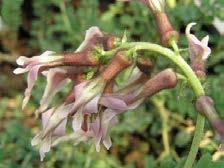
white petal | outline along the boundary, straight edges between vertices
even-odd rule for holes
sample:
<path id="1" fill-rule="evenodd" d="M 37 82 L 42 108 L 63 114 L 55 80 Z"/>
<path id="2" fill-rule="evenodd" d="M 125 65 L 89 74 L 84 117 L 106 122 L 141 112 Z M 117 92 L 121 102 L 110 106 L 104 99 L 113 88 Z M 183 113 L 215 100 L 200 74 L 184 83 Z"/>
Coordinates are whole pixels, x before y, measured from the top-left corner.
<path id="1" fill-rule="evenodd" d="M 185 31 L 186 35 L 192 34 L 190 32 L 190 31 L 193 26 L 197 24 L 193 22 L 194 23 L 189 23 L 187 26 Z"/>
<path id="2" fill-rule="evenodd" d="M 50 135 L 45 138 L 44 139 L 40 147 L 39 151 L 40 157 L 40 159 L 42 162 L 45 156 L 45 153 L 49 152 L 51 147 L 51 135 Z"/>
<path id="3" fill-rule="evenodd" d="M 28 72 L 28 69 L 24 68 L 17 68 L 12 72 L 15 74 L 20 74 Z"/>
<path id="4" fill-rule="evenodd" d="M 16 61 L 17 64 L 23 66 L 26 62 L 27 61 L 30 59 L 24 56 L 20 56 Z"/>
<path id="5" fill-rule="evenodd" d="M 111 139 L 109 135 L 107 135 L 105 139 L 104 138 L 103 143 L 107 150 L 109 150 L 112 145 L 112 143 Z"/>
<path id="6" fill-rule="evenodd" d="M 80 52 L 84 49 L 90 44 L 93 37 L 95 36 L 102 37 L 103 35 L 101 31 L 98 27 L 94 26 L 92 27 L 90 27 L 86 32 L 85 38 L 84 40 L 76 51 L 76 52 Z"/>
<path id="7" fill-rule="evenodd" d="M 204 37 L 201 41 L 202 44 L 206 47 L 207 47 L 209 39 L 209 36 L 208 35 Z"/>
<path id="8" fill-rule="evenodd" d="M 82 113 L 83 109 L 84 108 L 79 108 L 78 110 L 73 117 L 72 125 L 73 127 L 73 131 L 75 132 L 81 129 L 82 124 L 83 120 L 83 111 Z"/>

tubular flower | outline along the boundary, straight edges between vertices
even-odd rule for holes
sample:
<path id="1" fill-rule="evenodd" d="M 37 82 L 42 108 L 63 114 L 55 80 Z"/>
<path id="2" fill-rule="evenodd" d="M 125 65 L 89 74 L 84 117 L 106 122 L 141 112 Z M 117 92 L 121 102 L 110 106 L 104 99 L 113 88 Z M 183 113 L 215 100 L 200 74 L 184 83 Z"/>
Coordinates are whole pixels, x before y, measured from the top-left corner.
<path id="1" fill-rule="evenodd" d="M 96 65 L 98 61 L 94 60 L 94 59 L 89 51 L 84 51 L 87 50 L 92 49 L 93 47 L 97 42 L 97 38 L 104 36 L 98 27 L 90 27 L 86 32 L 85 40 L 84 40 L 80 46 L 76 51 L 78 53 L 72 54 L 61 54 L 59 55 L 52 51 L 47 51 L 40 55 L 41 56 L 36 56 L 29 58 L 22 56 L 17 59 L 17 64 L 23 67 L 21 68 L 16 68 L 14 71 L 15 74 L 19 74 L 28 72 L 27 83 L 28 87 L 25 91 L 25 95 L 22 106 L 22 109 L 24 109 L 30 98 L 32 90 L 39 74 L 43 71 L 47 69 L 52 68 L 59 66 L 66 65 L 74 65 L 78 66 L 81 65 Z M 62 83 L 60 82 L 65 81 L 61 75 L 60 79 L 58 79 L 58 75 L 53 74 L 54 69 L 50 71 L 50 73 L 44 72 L 49 75 L 48 79 L 53 78 L 51 77 L 56 77 L 59 83 L 56 85 L 61 85 Z M 56 87 L 50 84 L 49 84 L 45 92 L 43 97 L 48 97 L 47 93 L 51 92 L 47 92 L 52 89 L 48 87 L 51 86 Z M 90 60 L 84 63 L 83 64 L 83 60 Z M 40 108 L 46 109 L 46 104 L 44 108 L 43 106 Z M 60 68 L 62 72 L 64 68 Z M 44 100 L 43 99 L 41 103 L 42 105 Z M 59 69 L 55 70 L 59 72 Z"/>
<path id="2" fill-rule="evenodd" d="M 26 90 L 25 91 L 25 96 L 23 102 L 22 108 L 24 108 L 28 102 L 30 98 L 32 90 L 37 79 L 39 73 L 44 69 L 48 67 L 57 66 L 55 65 L 60 65 L 63 58 L 62 56 L 54 56 L 55 53 L 51 51 L 47 51 L 45 52 L 39 56 L 35 56 L 31 58 L 27 58 L 23 56 L 19 57 L 17 60 L 17 64 L 23 67 L 24 68 L 16 68 L 14 71 L 15 74 L 19 74 L 23 73 L 28 72 L 28 75 L 27 80 L 28 86 Z"/>
<path id="3" fill-rule="evenodd" d="M 196 108 L 198 111 L 199 112 L 206 116 L 209 121 L 213 127 L 215 131 L 217 131 L 222 141 L 224 141 L 224 121 L 220 119 L 218 115 L 214 106 L 214 101 L 208 96 L 201 96 L 197 99 L 196 104 Z"/>
<path id="4" fill-rule="evenodd" d="M 195 23 L 190 23 L 186 28 L 186 36 L 188 40 L 189 50 L 190 58 L 191 62 L 191 66 L 193 70 L 194 70 L 197 75 L 197 76 L 201 77 L 205 76 L 205 66 L 206 60 L 207 60 L 211 53 L 211 49 L 208 47 L 208 43 L 209 37 L 208 35 L 204 37 L 201 41 L 194 35 L 190 33 L 190 31 L 193 25 L 197 24 Z"/>
<path id="5" fill-rule="evenodd" d="M 113 55 L 110 61 L 101 61 L 100 56 L 95 58 L 94 54 L 97 53 L 94 49 L 96 46 L 108 51 L 114 48 L 116 44 L 117 38 L 111 35 L 104 35 L 97 27 L 93 27 L 87 30 L 85 39 L 75 53 L 67 53 L 58 55 L 53 52 L 48 51 L 39 56 L 30 58 L 22 57 L 18 58 L 17 63 L 23 68 L 17 68 L 14 72 L 15 74 L 28 72 L 28 87 L 25 93 L 25 98 L 23 102 L 23 109 L 30 98 L 32 89 L 39 73 L 46 77 L 47 83 L 42 97 L 40 101 L 40 107 L 35 111 L 40 114 L 42 119 L 42 128 L 36 136 L 32 139 L 31 143 L 34 147 L 38 145 L 41 161 L 44 159 L 46 153 L 53 147 L 62 142 L 68 141 L 72 141 L 75 145 L 83 141 L 87 141 L 91 139 L 95 140 L 96 151 L 100 151 L 100 144 L 104 144 L 107 149 L 111 148 L 112 142 L 110 135 L 110 131 L 118 122 L 118 115 L 131 109 L 135 109 L 143 102 L 146 97 L 151 96 L 164 89 L 173 88 L 176 84 L 176 77 L 174 72 L 170 69 L 165 70 L 151 77 L 153 66 L 153 62 L 147 58 L 140 59 L 136 59 L 135 67 L 126 83 L 121 86 L 116 85 L 116 78 L 120 73 L 134 63 L 133 59 L 130 55 L 130 51 L 122 50 L 117 50 Z M 58 105 L 52 107 L 50 104 L 53 97 L 70 81 L 73 87 L 66 98 Z M 94 76 L 90 79 L 85 79 L 85 69 L 87 65 L 90 70 L 94 68 Z M 67 120 L 71 120 L 71 124 L 68 124 Z M 69 125 L 72 129 L 66 130 Z"/>
<path id="6" fill-rule="evenodd" d="M 208 35 L 204 37 L 201 41 L 194 35 L 190 33 L 191 27 L 197 24 L 195 23 L 191 23 L 187 25 L 186 30 L 186 36 L 188 40 L 189 49 L 190 57 L 190 58 L 192 61 L 198 58 L 202 59 L 203 60 L 207 60 L 211 53 L 211 49 L 208 46 L 209 37 Z"/>

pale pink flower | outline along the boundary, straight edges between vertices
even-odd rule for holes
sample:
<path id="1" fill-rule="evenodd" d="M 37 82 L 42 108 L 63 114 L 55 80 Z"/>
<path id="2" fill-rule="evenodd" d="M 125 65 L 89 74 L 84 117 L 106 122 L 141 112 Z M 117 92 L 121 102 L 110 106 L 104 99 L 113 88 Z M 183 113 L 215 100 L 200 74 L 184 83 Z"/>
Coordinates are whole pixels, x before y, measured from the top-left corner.
<path id="1" fill-rule="evenodd" d="M 204 37 L 201 41 L 194 35 L 190 33 L 191 27 L 197 24 L 195 23 L 191 23 L 187 25 L 186 30 L 186 36 L 188 40 L 189 50 L 191 62 L 192 61 L 196 60 L 194 59 L 207 60 L 211 53 L 211 50 L 208 46 L 209 37 L 208 35 Z"/>
<path id="2" fill-rule="evenodd" d="M 42 114 L 42 124 L 43 130 L 40 132 L 32 139 L 31 144 L 34 146 L 39 145 L 39 151 L 41 159 L 42 162 L 45 155 L 45 153 L 49 152 L 52 144 L 52 140 L 61 136 L 65 135 L 65 130 L 67 121 L 67 117 L 69 113 L 71 108 L 71 104 L 67 105 L 62 104 L 62 105 L 57 108 L 52 108 L 43 113 Z"/>
<path id="3" fill-rule="evenodd" d="M 15 74 L 19 74 L 23 73 L 28 72 L 27 83 L 28 86 L 26 90 L 25 91 L 25 96 L 23 100 L 23 103 L 22 108 L 24 109 L 30 98 L 32 90 L 37 79 L 39 73 L 46 67 L 51 66 L 54 64 L 58 64 L 63 58 L 62 56 L 56 56 L 54 55 L 55 53 L 51 51 L 47 51 L 45 52 L 39 56 L 35 56 L 31 58 L 27 58 L 23 56 L 22 56 L 17 59 L 17 64 L 23 67 L 24 68 L 16 68 L 14 71 Z"/>

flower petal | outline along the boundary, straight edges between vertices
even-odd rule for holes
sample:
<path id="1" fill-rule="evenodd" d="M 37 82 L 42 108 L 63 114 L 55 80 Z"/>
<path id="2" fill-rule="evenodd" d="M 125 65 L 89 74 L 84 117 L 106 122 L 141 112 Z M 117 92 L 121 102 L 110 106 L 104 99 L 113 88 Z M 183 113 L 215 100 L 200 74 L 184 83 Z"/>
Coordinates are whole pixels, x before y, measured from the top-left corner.
<path id="1" fill-rule="evenodd" d="M 40 102 L 40 107 L 38 111 L 41 112 L 47 109 L 50 102 L 53 96 L 63 87 L 67 84 L 69 79 L 66 78 L 66 71 L 64 69 L 60 68 L 52 68 L 54 69 L 50 69 L 47 74 L 47 85 L 46 85 L 44 93 Z"/>
<path id="2" fill-rule="evenodd" d="M 83 108 L 79 108 L 78 110 L 73 117 L 72 125 L 73 127 L 73 131 L 75 132 L 81 129 L 82 124 L 83 120 Z"/>
<path id="3" fill-rule="evenodd" d="M 53 131 L 63 122 L 65 122 L 65 123 L 62 124 L 60 129 L 64 128 L 64 124 L 65 124 L 67 123 L 64 120 L 66 119 L 68 115 L 71 110 L 72 106 L 72 104 L 67 104 L 69 105 L 62 104 L 62 105 L 55 109 L 53 113 L 50 117 L 46 125 L 43 130 L 43 137 L 44 137 L 48 134 Z"/>
<path id="4" fill-rule="evenodd" d="M 37 65 L 35 66 L 30 70 L 28 74 L 27 81 L 28 86 L 25 91 L 25 96 L 23 100 L 22 109 L 24 109 L 28 102 L 30 98 L 32 90 L 34 86 L 35 82 L 36 81 L 38 76 L 39 70 L 42 66 L 43 65 Z"/>
<path id="5" fill-rule="evenodd" d="M 100 104 L 111 109 L 118 110 L 127 110 L 128 107 L 124 100 L 121 100 L 123 99 L 116 97 L 118 96 L 108 95 L 104 95 L 100 100 Z"/>
<path id="6" fill-rule="evenodd" d="M 91 27 L 86 31 L 85 39 L 84 40 L 76 51 L 76 52 L 80 52 L 86 49 L 87 48 L 93 47 L 92 46 L 93 44 L 94 46 L 96 38 L 98 37 L 102 37 L 103 35 L 103 34 L 99 28 L 95 26 Z"/>
<path id="7" fill-rule="evenodd" d="M 97 113 L 98 111 L 98 103 L 100 99 L 101 95 L 100 94 L 96 96 L 85 105 L 83 112 L 85 114 Z"/>

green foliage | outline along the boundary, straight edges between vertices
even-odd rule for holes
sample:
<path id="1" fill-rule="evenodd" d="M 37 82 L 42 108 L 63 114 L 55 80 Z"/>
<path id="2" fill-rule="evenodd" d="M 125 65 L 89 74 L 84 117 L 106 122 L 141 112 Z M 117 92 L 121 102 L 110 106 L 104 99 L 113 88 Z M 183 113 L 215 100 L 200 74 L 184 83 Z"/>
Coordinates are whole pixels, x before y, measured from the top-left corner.
<path id="1" fill-rule="evenodd" d="M 9 29 L 11 29 L 17 31 L 19 27 L 22 23 L 22 12 L 21 7 L 23 3 L 23 0 L 2 0 L 1 9 L 1 15 L 3 20 Z"/>

